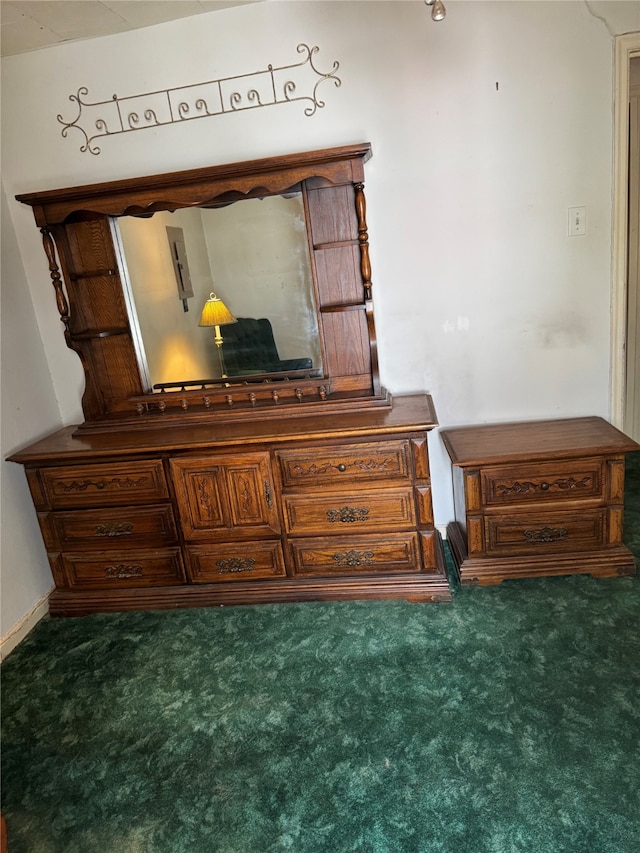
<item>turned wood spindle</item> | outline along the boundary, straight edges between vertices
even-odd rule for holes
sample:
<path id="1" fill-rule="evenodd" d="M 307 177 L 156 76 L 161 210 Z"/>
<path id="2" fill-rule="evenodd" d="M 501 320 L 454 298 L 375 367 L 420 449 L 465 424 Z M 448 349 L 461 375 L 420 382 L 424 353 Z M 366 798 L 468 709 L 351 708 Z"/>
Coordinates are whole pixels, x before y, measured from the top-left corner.
<path id="1" fill-rule="evenodd" d="M 56 261 L 54 242 L 50 231 L 46 228 L 40 229 L 42 235 L 43 245 L 48 262 L 51 279 L 54 287 L 56 299 L 57 308 L 65 328 L 65 336 L 69 337 L 70 331 L 69 327 L 70 321 L 69 306 L 65 295 L 60 271 Z"/>
<path id="2" fill-rule="evenodd" d="M 372 284 L 371 279 L 371 269 L 369 253 L 368 232 L 366 221 L 366 202 L 363 183 L 357 183 L 354 185 L 355 193 L 355 203 L 358 225 L 358 240 L 360 248 L 360 268 L 366 300 L 370 300 Z"/>

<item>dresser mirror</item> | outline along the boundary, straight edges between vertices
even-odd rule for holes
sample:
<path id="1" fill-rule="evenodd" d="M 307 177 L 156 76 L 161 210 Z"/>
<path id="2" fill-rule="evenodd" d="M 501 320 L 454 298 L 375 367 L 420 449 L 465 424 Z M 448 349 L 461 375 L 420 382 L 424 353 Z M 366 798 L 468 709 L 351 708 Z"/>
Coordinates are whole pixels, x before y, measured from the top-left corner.
<path id="1" fill-rule="evenodd" d="M 121 274 L 126 291 L 141 369 L 147 380 L 147 390 L 158 393 L 225 379 L 230 383 L 249 381 L 253 376 L 277 374 L 283 379 L 323 375 L 316 306 L 301 192 L 238 201 L 230 205 L 208 208 L 197 207 L 157 213 L 150 217 L 122 216 L 114 220 L 116 245 L 121 255 Z M 213 291 L 228 308 L 235 328 L 220 327 L 221 347 L 215 345 L 214 328 L 200 325 L 202 308 Z M 255 328 L 269 337 L 270 349 L 262 338 L 252 347 L 251 333 Z"/>
<path id="2" fill-rule="evenodd" d="M 190 422 L 297 416 L 320 409 L 330 415 L 356 406 L 390 406 L 389 397 L 379 384 L 364 183 L 364 164 L 372 152 L 369 143 L 166 174 L 16 196 L 32 208 L 40 231 L 67 343 L 80 357 L 87 378 L 82 403 L 86 421 L 81 428 L 96 430 Z M 205 319 L 203 307 L 213 296 L 228 309 L 225 319 Z"/>

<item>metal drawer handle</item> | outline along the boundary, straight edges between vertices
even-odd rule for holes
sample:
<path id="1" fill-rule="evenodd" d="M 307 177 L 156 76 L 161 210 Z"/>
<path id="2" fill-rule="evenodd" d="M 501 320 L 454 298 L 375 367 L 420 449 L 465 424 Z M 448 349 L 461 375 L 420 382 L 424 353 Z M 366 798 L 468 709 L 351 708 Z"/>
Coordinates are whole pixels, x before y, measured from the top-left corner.
<path id="1" fill-rule="evenodd" d="M 125 579 L 142 577 L 142 565 L 121 564 L 111 566 L 107 566 L 105 569 L 105 575 L 110 578 Z"/>
<path id="2" fill-rule="evenodd" d="M 335 562 L 342 566 L 353 566 L 368 565 L 372 563 L 375 555 L 373 551 L 363 551 L 351 550 L 347 552 L 337 552 L 332 555 Z"/>
<path id="3" fill-rule="evenodd" d="M 105 537 L 111 537 L 131 535 L 133 532 L 133 524 L 130 522 L 109 522 L 102 524 L 95 525 L 96 536 Z"/>
<path id="4" fill-rule="evenodd" d="M 540 485 L 541 490 L 546 491 L 550 488 L 550 484 L 546 482 L 542 482 Z"/>
<path id="5" fill-rule="evenodd" d="M 348 469 L 347 468 L 346 464 L 342 463 L 340 463 L 337 467 L 338 471 L 343 472 L 344 472 Z"/>
<path id="6" fill-rule="evenodd" d="M 238 558 L 220 559 L 216 561 L 216 565 L 218 568 L 218 574 L 235 573 L 239 573 L 252 570 L 255 566 L 255 559 L 251 558 L 246 558 L 236 557 Z"/>
<path id="7" fill-rule="evenodd" d="M 345 506 L 339 509 L 331 509 L 327 510 L 327 518 L 330 523 L 340 522 L 342 523 L 363 522 L 368 521 L 369 509 L 365 507 L 356 508 L 354 507 Z"/>
<path id="8" fill-rule="evenodd" d="M 568 535 L 568 530 L 562 527 L 554 528 L 546 526 L 537 530 L 528 530 L 524 531 L 524 537 L 528 543 L 546 543 L 566 540 Z"/>

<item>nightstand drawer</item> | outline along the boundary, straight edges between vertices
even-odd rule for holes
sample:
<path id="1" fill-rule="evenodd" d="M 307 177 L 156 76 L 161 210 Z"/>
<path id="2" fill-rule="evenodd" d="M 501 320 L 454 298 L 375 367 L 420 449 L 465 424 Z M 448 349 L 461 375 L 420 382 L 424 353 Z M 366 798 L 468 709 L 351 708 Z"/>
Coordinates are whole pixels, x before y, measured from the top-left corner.
<path id="1" fill-rule="evenodd" d="M 576 561 L 580 560 L 578 551 L 606 545 L 607 511 L 603 509 L 564 513 L 515 514 L 508 516 L 486 516 L 485 521 L 486 552 L 493 555 L 506 554 L 525 554 L 560 553 L 568 551 L 576 551 Z"/>
<path id="2" fill-rule="evenodd" d="M 98 554 L 62 554 L 62 562 L 69 586 L 73 588 L 83 587 L 88 588 L 172 586 L 184 582 L 184 572 L 181 555 L 178 548 L 173 549 L 149 550 L 134 552 L 114 552 L 110 555 Z"/>
<path id="3" fill-rule="evenodd" d="M 206 583 L 226 581 L 237 581 L 286 576 L 282 546 L 279 541 L 265 542 L 258 542 L 230 543 L 215 545 L 196 545 L 188 548 L 191 580 L 198 583 Z"/>
<path id="4" fill-rule="evenodd" d="M 280 465 L 284 487 L 316 486 L 320 484 L 349 487 L 354 481 L 391 480 L 410 480 L 412 473 L 409 441 L 389 441 L 351 445 L 339 445 L 314 449 L 280 451 L 276 454 Z"/>
<path id="5" fill-rule="evenodd" d="M 43 487 L 52 508 L 125 505 L 146 503 L 169 498 L 162 462 L 158 460 L 120 463 L 88 465 L 72 467 L 42 468 L 41 473 Z"/>
<path id="6" fill-rule="evenodd" d="M 419 572 L 422 568 L 418 535 L 414 533 L 395 533 L 382 536 L 354 536 L 338 537 L 329 542 L 326 538 L 306 539 L 292 541 L 295 571 L 297 575 L 344 575 L 386 573 L 391 572 Z"/>
<path id="7" fill-rule="evenodd" d="M 409 488 L 374 491 L 360 491 L 355 495 L 342 493 L 305 495 L 292 495 L 285 497 L 283 504 L 287 531 L 292 534 L 314 533 L 328 535 L 365 532 L 375 532 L 381 530 L 396 530 L 402 527 L 415 527 L 415 515 L 413 490 Z"/>
<path id="8" fill-rule="evenodd" d="M 601 460 L 564 461 L 559 463 L 543 463 L 532 465 L 502 466 L 482 469 L 481 476 L 482 502 L 485 507 L 512 505 L 518 503 L 573 501 L 584 499 L 601 499 L 604 495 L 603 484 L 604 480 Z"/>
<path id="9" fill-rule="evenodd" d="M 108 549 L 119 549 L 140 546 L 155 547 L 175 543 L 177 536 L 172 507 L 168 504 L 149 507 L 107 508 L 101 509 L 53 512 L 41 515 L 41 525 L 47 548 L 51 550 L 58 548 L 63 550 L 91 548 Z"/>

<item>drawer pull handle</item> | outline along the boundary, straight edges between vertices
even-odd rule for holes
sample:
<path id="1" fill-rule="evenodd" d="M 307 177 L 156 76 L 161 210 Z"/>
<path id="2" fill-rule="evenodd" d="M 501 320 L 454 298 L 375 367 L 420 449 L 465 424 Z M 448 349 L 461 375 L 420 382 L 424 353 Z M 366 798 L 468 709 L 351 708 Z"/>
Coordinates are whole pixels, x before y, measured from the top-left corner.
<path id="1" fill-rule="evenodd" d="M 528 530 L 524 531 L 524 536 L 528 543 L 533 543 L 537 544 L 554 542 L 566 540 L 568 535 L 568 529 L 560 527 L 552 528 L 547 526 L 537 530 Z"/>
<path id="2" fill-rule="evenodd" d="M 542 482 L 540 486 L 541 490 L 546 491 L 550 488 L 550 484 L 546 482 Z"/>
<path id="3" fill-rule="evenodd" d="M 337 467 L 339 472 L 344 472 L 348 469 L 347 468 L 346 464 L 342 463 L 340 463 Z"/>
<path id="4" fill-rule="evenodd" d="M 103 537 L 111 537 L 131 535 L 133 531 L 133 524 L 130 522 L 110 522 L 103 524 L 99 524 L 95 526 L 96 536 Z"/>
<path id="5" fill-rule="evenodd" d="M 251 558 L 231 558 L 227 559 L 221 559 L 216 561 L 216 565 L 218 568 L 218 574 L 235 573 L 239 573 L 252 570 L 255 565 L 255 559 Z"/>
<path id="6" fill-rule="evenodd" d="M 334 523 L 338 522 L 343 523 L 364 522 L 368 520 L 369 509 L 365 507 L 356 508 L 354 507 L 345 506 L 339 509 L 331 509 L 327 510 L 327 518 L 330 523 Z"/>
<path id="7" fill-rule="evenodd" d="M 107 566 L 105 569 L 105 575 L 110 578 L 125 579 L 137 577 L 142 577 L 142 565 L 133 565 L 119 564 L 114 566 Z"/>
<path id="8" fill-rule="evenodd" d="M 333 554 L 334 561 L 342 566 L 353 566 L 368 565 L 373 562 L 374 555 L 374 551 L 361 551 L 352 550 L 342 553 L 338 552 Z"/>

